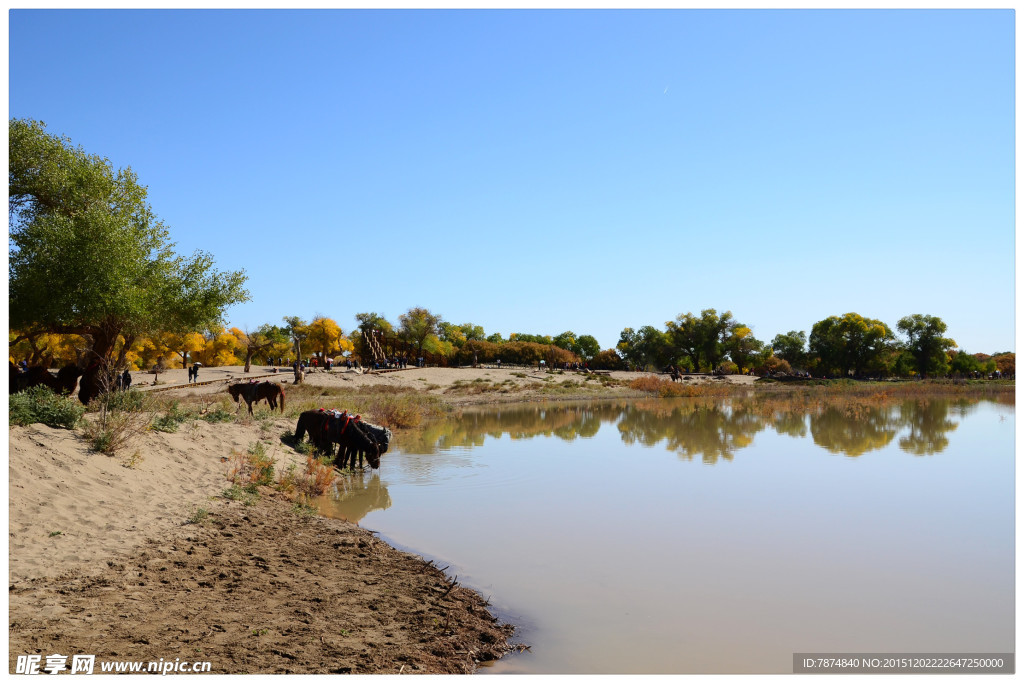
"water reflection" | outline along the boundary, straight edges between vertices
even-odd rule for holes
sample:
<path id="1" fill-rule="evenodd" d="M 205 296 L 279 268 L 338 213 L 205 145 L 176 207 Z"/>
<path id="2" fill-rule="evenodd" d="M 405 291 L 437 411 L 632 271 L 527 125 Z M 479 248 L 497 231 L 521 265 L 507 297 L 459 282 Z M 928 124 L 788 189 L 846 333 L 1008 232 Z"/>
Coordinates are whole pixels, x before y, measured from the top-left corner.
<path id="1" fill-rule="evenodd" d="M 442 559 L 465 584 L 492 598 L 499 615 L 517 625 L 531 652 L 498 661 L 490 673 L 785 673 L 791 671 L 793 652 L 1010 652 L 1014 644 L 1013 406 L 958 399 L 867 401 L 767 401 L 755 396 L 729 400 L 649 400 L 478 407 L 414 432 L 397 432 L 379 474 L 353 475 L 320 510 L 364 524 L 397 545 Z"/>
<path id="2" fill-rule="evenodd" d="M 314 503 L 320 513 L 326 516 L 345 520 L 356 523 L 372 511 L 388 509 L 393 504 L 387 488 L 381 481 L 377 473 L 356 472 L 337 479 L 330 493 L 317 499 Z"/>
<path id="3" fill-rule="evenodd" d="M 758 433 L 767 430 L 797 439 L 810 435 L 814 443 L 829 452 L 854 457 L 884 448 L 895 440 L 903 451 L 919 455 L 939 453 L 949 445 L 947 433 L 957 428 L 958 421 L 977 408 L 978 400 L 937 398 L 877 404 L 845 403 L 812 407 L 795 407 L 754 400 L 665 400 L 518 405 L 500 408 L 466 408 L 460 419 L 435 422 L 416 434 L 402 435 L 401 448 L 406 453 L 427 454 L 482 446 L 488 437 L 497 438 L 506 435 L 513 439 L 552 437 L 567 441 L 595 436 L 603 423 L 614 424 L 624 444 L 650 446 L 661 444 L 687 461 L 697 459 L 708 465 L 732 459 L 737 452 L 751 445 Z"/>
<path id="4" fill-rule="evenodd" d="M 899 439 L 899 446 L 902 450 L 918 455 L 929 455 L 943 451 L 949 444 L 946 433 L 956 429 L 958 423 L 950 419 L 950 412 L 954 412 L 962 419 L 969 411 L 967 406 L 956 406 L 956 410 L 952 411 L 932 402 L 907 402 L 900 406 L 901 412 L 914 414 L 915 418 L 907 421 L 910 427 L 909 433 Z M 970 406 L 972 411 L 977 406 Z"/>

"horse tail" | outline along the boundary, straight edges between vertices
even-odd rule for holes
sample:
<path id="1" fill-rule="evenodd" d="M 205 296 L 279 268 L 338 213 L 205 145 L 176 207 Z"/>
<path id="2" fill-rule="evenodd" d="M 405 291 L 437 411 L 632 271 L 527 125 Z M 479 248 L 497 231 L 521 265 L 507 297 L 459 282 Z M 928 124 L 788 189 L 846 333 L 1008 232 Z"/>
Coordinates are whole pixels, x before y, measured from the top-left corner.
<path id="1" fill-rule="evenodd" d="M 279 387 L 280 410 L 283 415 L 285 406 L 285 393 L 283 389 Z"/>

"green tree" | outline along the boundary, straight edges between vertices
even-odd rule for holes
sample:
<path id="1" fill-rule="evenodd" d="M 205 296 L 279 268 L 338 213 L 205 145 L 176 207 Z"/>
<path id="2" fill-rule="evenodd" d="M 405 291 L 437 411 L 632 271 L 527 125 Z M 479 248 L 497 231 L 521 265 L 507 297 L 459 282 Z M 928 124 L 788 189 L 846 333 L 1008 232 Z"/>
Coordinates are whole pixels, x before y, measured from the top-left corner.
<path id="1" fill-rule="evenodd" d="M 366 341 L 367 337 L 367 333 L 371 330 L 378 330 L 386 336 L 393 333 L 393 327 L 383 314 L 373 313 L 359 313 L 354 316 L 358 324 L 357 331 L 353 332 L 350 336 L 355 348 L 363 359 L 367 361 L 373 357 L 370 349 Z"/>
<path id="2" fill-rule="evenodd" d="M 460 326 L 453 323 L 441 321 L 438 326 L 438 336 L 441 341 L 452 345 L 453 348 L 460 349 L 467 341 L 465 334 Z"/>
<path id="3" fill-rule="evenodd" d="M 549 345 L 553 344 L 553 338 L 549 335 L 539 335 L 524 333 L 512 333 L 509 337 L 509 341 L 532 343 L 538 344 Z"/>
<path id="4" fill-rule="evenodd" d="M 666 323 L 670 343 L 677 356 L 687 356 L 695 370 L 703 368 L 713 370 L 719 365 L 727 350 L 727 341 L 732 334 L 733 329 L 738 323 L 734 320 L 730 311 L 725 311 L 720 317 L 715 309 L 703 309 L 699 318 L 691 313 L 681 314 L 673 321 Z"/>
<path id="5" fill-rule="evenodd" d="M 750 369 L 763 361 L 762 355 L 765 345 L 754 337 L 751 330 L 746 326 L 739 324 L 733 324 L 729 330 L 729 335 L 723 344 L 728 353 L 729 357 L 737 366 L 739 372 Z"/>
<path id="6" fill-rule="evenodd" d="M 399 334 L 407 342 L 415 346 L 418 354 L 422 355 L 425 342 L 429 336 L 438 336 L 439 326 L 442 321 L 441 316 L 433 314 L 424 308 L 417 307 L 411 309 L 406 313 L 399 316 Z"/>
<path id="7" fill-rule="evenodd" d="M 464 337 L 467 341 L 483 341 L 486 339 L 484 329 L 482 326 L 469 323 L 462 323 L 459 327 Z"/>
<path id="8" fill-rule="evenodd" d="M 814 324 L 809 340 L 810 353 L 819 357 L 824 372 L 837 372 L 844 377 L 852 373 L 859 378 L 867 370 L 876 366 L 895 338 L 890 328 L 881 321 L 862 317 L 856 313 L 848 313 L 842 316 L 832 316 Z"/>
<path id="9" fill-rule="evenodd" d="M 662 367 L 671 362 L 671 350 L 667 334 L 649 325 L 643 327 L 636 331 L 631 328 L 625 328 L 620 335 L 620 340 L 616 347 L 621 356 L 637 368 L 644 368 L 649 366 Z"/>
<path id="10" fill-rule="evenodd" d="M 576 342 L 571 350 L 582 358 L 583 360 L 588 361 L 592 359 L 601 351 L 599 342 L 591 335 L 582 335 L 576 339 Z"/>
<path id="11" fill-rule="evenodd" d="M 950 362 L 950 368 L 952 372 L 964 375 L 968 375 L 975 372 L 982 373 L 993 372 L 996 368 L 994 362 L 989 361 L 991 365 L 991 370 L 975 355 L 967 353 L 966 351 L 960 350 L 955 354 Z"/>
<path id="12" fill-rule="evenodd" d="M 125 355 L 139 336 L 164 331 L 181 332 L 219 325 L 226 307 L 247 300 L 244 271 L 217 272 L 211 256 L 198 250 L 190 258 L 176 255 L 167 229 L 147 202 L 147 192 L 130 168 L 115 171 L 109 161 L 72 145 L 70 139 L 49 135 L 41 122 L 13 118 L 9 123 L 9 211 L 10 229 L 9 282 L 10 327 L 17 329 L 44 329 L 55 333 L 80 335 L 89 339 L 87 359 L 95 380 L 101 369 L 108 373 L 125 364 Z M 110 374 L 104 374 L 100 385 L 110 381 Z"/>
<path id="13" fill-rule="evenodd" d="M 242 331 L 241 335 L 237 335 L 240 343 L 240 348 L 243 352 L 244 372 L 249 373 L 252 359 L 258 355 L 272 355 L 273 351 L 282 346 L 287 346 L 289 340 L 288 333 L 284 328 L 267 323 L 262 325 L 255 331 Z"/>
<path id="14" fill-rule="evenodd" d="M 806 351 L 807 337 L 804 331 L 790 331 L 784 334 L 777 334 L 771 342 L 771 347 L 774 355 L 785 361 L 794 368 L 803 368 L 806 364 Z"/>
<path id="15" fill-rule="evenodd" d="M 944 374 L 948 371 L 947 351 L 956 347 L 956 341 L 942 336 L 948 327 L 939 317 L 919 314 L 914 314 L 900 319 L 897 324 L 897 329 L 907 336 L 907 349 L 914 359 L 916 369 L 921 376 Z"/>
<path id="16" fill-rule="evenodd" d="M 575 350 L 577 339 L 575 334 L 571 331 L 566 331 L 554 337 L 551 341 L 551 343 L 560 348 L 573 352 L 575 352 Z"/>
<path id="17" fill-rule="evenodd" d="M 309 332 L 308 325 L 305 321 L 297 316 L 284 316 L 283 321 L 287 324 L 284 328 L 292 342 L 292 349 L 295 355 L 295 360 L 298 361 L 302 359 L 302 345 L 308 336 Z"/>

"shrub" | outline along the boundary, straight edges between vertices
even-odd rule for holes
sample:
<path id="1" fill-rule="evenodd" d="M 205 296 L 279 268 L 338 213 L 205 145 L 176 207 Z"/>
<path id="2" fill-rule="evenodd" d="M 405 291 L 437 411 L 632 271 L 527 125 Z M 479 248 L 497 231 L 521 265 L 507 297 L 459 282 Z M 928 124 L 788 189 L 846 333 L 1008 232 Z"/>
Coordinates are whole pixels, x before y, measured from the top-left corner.
<path id="1" fill-rule="evenodd" d="M 125 446 L 132 437 L 147 431 L 150 421 L 150 414 L 145 412 L 150 404 L 149 398 L 140 391 L 130 389 L 126 391 L 113 391 L 104 393 L 90 406 L 90 410 L 96 412 L 95 420 L 86 426 L 85 435 L 91 442 L 94 450 L 112 455 Z"/>
<path id="2" fill-rule="evenodd" d="M 135 412 L 139 412 L 147 409 L 147 395 L 142 391 L 135 389 L 129 389 L 126 391 L 114 391 L 102 394 L 95 406 L 104 408 L 108 411 Z"/>
<path id="3" fill-rule="evenodd" d="M 792 369 L 790 363 L 784 359 L 774 356 L 769 356 L 764 362 L 754 367 L 755 374 L 768 375 L 777 373 L 792 374 Z"/>
<path id="4" fill-rule="evenodd" d="M 267 455 L 265 443 L 257 441 L 250 446 L 246 453 L 241 453 L 232 449 L 231 454 L 228 459 L 228 466 L 227 479 L 237 486 L 242 485 L 253 488 L 272 484 L 274 479 L 275 460 Z"/>
<path id="5" fill-rule="evenodd" d="M 235 418 L 235 413 L 227 409 L 223 405 L 219 404 L 211 408 L 206 414 L 202 415 L 202 419 L 210 423 L 229 422 L 233 421 Z"/>
<path id="6" fill-rule="evenodd" d="M 248 461 L 252 472 L 250 478 L 252 483 L 262 486 L 270 485 L 273 481 L 274 475 L 274 462 L 273 458 L 269 457 L 266 452 L 266 447 L 263 442 L 257 441 L 248 448 Z"/>
<path id="7" fill-rule="evenodd" d="M 610 349 L 599 352 L 589 363 L 590 369 L 622 370 L 625 366 L 624 361 L 614 350 Z"/>
<path id="8" fill-rule="evenodd" d="M 112 455 L 123 448 L 134 435 L 144 432 L 148 426 L 148 420 L 145 416 L 134 413 L 119 412 L 117 413 L 106 413 L 101 419 L 87 423 L 84 432 L 94 451 Z"/>
<path id="9" fill-rule="evenodd" d="M 9 396 L 9 423 L 22 426 L 34 423 L 41 423 L 54 428 L 74 429 L 84 414 L 86 409 L 76 398 L 59 396 L 47 387 L 40 385 Z"/>
<path id="10" fill-rule="evenodd" d="M 308 496 L 319 496 L 324 494 L 334 482 L 337 475 L 332 465 L 328 463 L 326 464 L 320 459 L 308 456 L 304 476 L 298 483 L 299 489 Z"/>
<path id="11" fill-rule="evenodd" d="M 722 374 L 739 374 L 740 370 L 738 366 L 735 362 L 731 361 L 724 361 L 720 364 L 719 369 Z"/>
<path id="12" fill-rule="evenodd" d="M 221 495 L 230 500 L 239 501 L 248 506 L 255 504 L 259 497 L 259 493 L 255 486 L 251 485 L 243 487 L 236 483 L 224 491 Z"/>
<path id="13" fill-rule="evenodd" d="M 194 419 L 196 415 L 193 410 L 183 409 L 180 405 L 178 401 L 173 401 L 166 409 L 165 413 L 153 419 L 151 426 L 153 430 L 171 433 L 176 432 L 181 424 L 189 420 Z"/>

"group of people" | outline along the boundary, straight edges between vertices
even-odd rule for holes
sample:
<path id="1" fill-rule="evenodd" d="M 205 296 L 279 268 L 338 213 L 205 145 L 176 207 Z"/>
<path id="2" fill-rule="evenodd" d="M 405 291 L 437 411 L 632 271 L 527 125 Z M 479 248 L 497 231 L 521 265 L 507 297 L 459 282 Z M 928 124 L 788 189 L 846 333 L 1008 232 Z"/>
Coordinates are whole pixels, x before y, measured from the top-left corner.
<path id="1" fill-rule="evenodd" d="M 123 372 L 115 377 L 115 389 L 117 390 L 126 391 L 131 387 L 132 379 L 129 369 L 127 367 Z"/>
<path id="2" fill-rule="evenodd" d="M 373 365 L 373 369 L 377 370 L 384 369 L 405 369 L 409 367 L 409 358 L 404 355 L 384 359 L 383 362 L 379 361 L 374 361 Z M 425 357 L 418 357 L 415 362 L 415 367 L 421 368 L 425 366 Z"/>
<path id="3" fill-rule="evenodd" d="M 323 359 L 317 356 L 290 362 L 290 365 L 293 369 L 300 368 L 304 371 L 311 369 L 317 369 L 322 368 L 329 372 L 333 370 L 334 360 L 331 356 Z M 266 359 L 266 364 L 272 368 L 289 366 L 284 358 L 278 357 L 277 359 L 271 358 Z M 350 369 L 354 367 L 359 368 L 358 362 L 346 357 L 343 364 L 346 369 Z"/>

